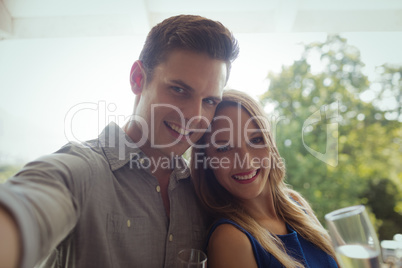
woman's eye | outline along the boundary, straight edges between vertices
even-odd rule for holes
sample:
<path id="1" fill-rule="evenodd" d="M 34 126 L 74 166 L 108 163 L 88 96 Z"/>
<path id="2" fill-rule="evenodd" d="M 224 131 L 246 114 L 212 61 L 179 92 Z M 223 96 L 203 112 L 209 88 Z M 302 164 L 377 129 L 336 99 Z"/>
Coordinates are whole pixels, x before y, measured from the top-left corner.
<path id="1" fill-rule="evenodd" d="M 253 144 L 259 144 L 264 142 L 264 139 L 261 137 L 256 137 L 254 138 L 253 138 L 249 141 Z"/>
<path id="2" fill-rule="evenodd" d="M 219 152 L 225 152 L 230 150 L 230 145 L 226 145 L 224 146 L 218 147 L 217 150 Z"/>

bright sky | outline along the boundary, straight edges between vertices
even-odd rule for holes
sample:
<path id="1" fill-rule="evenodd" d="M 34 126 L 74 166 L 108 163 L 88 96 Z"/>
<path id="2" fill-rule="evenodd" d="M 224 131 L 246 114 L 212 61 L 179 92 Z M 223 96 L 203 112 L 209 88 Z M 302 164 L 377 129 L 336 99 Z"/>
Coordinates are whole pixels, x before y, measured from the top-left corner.
<path id="1" fill-rule="evenodd" d="M 146 36 L 126 37 L 5 40 L 0 41 L 0 164 L 30 161 L 41 155 L 53 152 L 70 140 L 86 140 L 96 137 L 106 124 L 113 120 L 121 125 L 126 117 L 132 112 L 134 97 L 130 90 L 128 79 L 131 65 L 137 58 Z M 303 42 L 324 41 L 327 35 L 323 33 L 308 34 L 263 34 L 257 35 L 237 34 L 241 50 L 240 56 L 234 63 L 228 87 L 245 91 L 255 97 L 263 93 L 267 88 L 268 83 L 265 79 L 269 71 L 279 72 L 282 65 L 289 65 L 299 58 L 302 48 L 298 43 Z M 367 67 L 365 72 L 370 75 L 376 66 L 386 63 L 402 64 L 402 32 L 356 33 L 340 34 L 348 39 L 349 43 L 359 48 Z"/>

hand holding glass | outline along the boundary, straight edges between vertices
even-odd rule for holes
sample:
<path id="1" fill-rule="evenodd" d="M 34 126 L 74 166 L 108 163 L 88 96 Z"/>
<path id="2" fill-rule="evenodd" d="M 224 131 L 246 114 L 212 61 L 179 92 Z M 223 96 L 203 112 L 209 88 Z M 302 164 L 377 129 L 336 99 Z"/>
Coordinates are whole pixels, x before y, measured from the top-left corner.
<path id="1" fill-rule="evenodd" d="M 363 205 L 358 205 L 337 210 L 325 215 L 329 231 L 338 259 L 342 268 L 380 268 L 381 250 L 376 234 Z"/>
<path id="2" fill-rule="evenodd" d="M 178 268 L 206 268 L 207 258 L 206 254 L 203 251 L 195 249 L 183 249 L 185 250 L 181 250 L 178 254 Z"/>

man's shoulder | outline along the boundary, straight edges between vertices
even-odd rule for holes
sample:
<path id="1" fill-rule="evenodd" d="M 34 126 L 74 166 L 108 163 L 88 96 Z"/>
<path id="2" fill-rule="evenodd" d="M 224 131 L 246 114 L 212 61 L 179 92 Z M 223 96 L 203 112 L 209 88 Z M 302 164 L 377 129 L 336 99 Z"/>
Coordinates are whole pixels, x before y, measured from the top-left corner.
<path id="1" fill-rule="evenodd" d="M 76 173 L 76 171 L 81 170 L 95 171 L 107 168 L 109 169 L 109 165 L 102 148 L 98 145 L 96 140 L 92 140 L 84 143 L 73 142 L 69 142 L 53 153 L 46 155 L 44 155 L 28 163 L 27 166 L 34 168 L 46 168 L 50 170 L 56 169 L 59 170 L 69 170 L 69 172 Z"/>
<path id="2" fill-rule="evenodd" d="M 66 144 L 59 149 L 53 154 L 67 154 L 79 156 L 89 158 L 98 158 L 96 157 L 104 158 L 104 152 L 101 144 L 98 139 L 95 139 L 83 142 L 78 142 L 72 141 Z"/>

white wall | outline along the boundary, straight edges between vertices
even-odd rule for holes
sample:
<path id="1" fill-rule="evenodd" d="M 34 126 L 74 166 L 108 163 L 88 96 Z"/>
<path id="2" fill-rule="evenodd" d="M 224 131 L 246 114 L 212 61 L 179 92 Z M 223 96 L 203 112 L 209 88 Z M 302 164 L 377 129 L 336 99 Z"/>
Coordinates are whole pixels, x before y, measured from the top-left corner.
<path id="1" fill-rule="evenodd" d="M 129 85 L 129 72 L 132 64 L 137 58 L 146 36 L 141 35 L 130 37 L 114 37 L 4 40 L 0 41 L 0 164 L 31 160 L 41 155 L 53 152 L 73 138 L 80 140 L 85 140 L 96 137 L 110 119 L 122 125 L 122 117 L 127 117 L 132 111 L 134 98 Z M 240 44 L 240 57 L 236 60 L 227 87 L 246 91 L 255 97 L 264 92 L 267 87 L 266 76 L 269 71 L 279 71 L 282 64 L 289 65 L 300 56 L 301 47 L 296 44 L 300 42 L 324 41 L 326 37 L 325 33 L 298 34 L 236 34 Z M 350 42 L 361 50 L 362 58 L 367 66 L 366 73 L 371 74 L 375 67 L 386 62 L 402 64 L 402 32 L 378 33 L 342 33 Z M 75 110 L 75 118 L 71 116 Z M 67 116 L 68 122 L 64 124 Z"/>
<path id="2" fill-rule="evenodd" d="M 17 160 L 25 161 L 47 153 L 53 152 L 68 141 L 65 135 L 64 120 L 71 115 L 70 110 L 76 105 L 81 105 L 81 108 L 92 107 L 99 102 L 105 101 L 107 105 L 115 104 L 116 110 L 113 114 L 130 115 L 134 99 L 129 86 L 129 74 L 132 62 L 138 57 L 140 49 L 144 41 L 144 36 L 133 37 L 57 39 L 41 39 L 7 40 L 0 41 L 0 163 Z M 98 124 L 98 111 L 87 109 L 76 112 L 75 117 L 71 119 L 74 136 L 80 140 L 96 137 L 106 124 L 104 119 Z M 67 133 L 71 134 L 71 130 L 66 129 Z M 82 103 L 92 103 L 86 106 Z"/>

